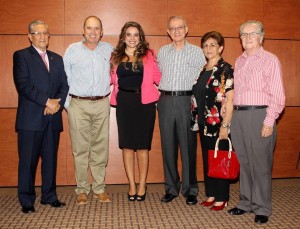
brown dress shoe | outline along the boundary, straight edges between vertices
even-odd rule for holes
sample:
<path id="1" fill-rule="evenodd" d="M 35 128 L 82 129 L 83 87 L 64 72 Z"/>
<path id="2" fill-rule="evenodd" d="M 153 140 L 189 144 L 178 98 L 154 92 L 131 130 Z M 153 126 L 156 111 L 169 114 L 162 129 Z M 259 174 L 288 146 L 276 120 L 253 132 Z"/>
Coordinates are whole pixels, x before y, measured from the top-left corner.
<path id="1" fill-rule="evenodd" d="M 96 198 L 101 202 L 111 202 L 111 199 L 106 192 L 104 192 L 102 193 L 96 194 L 94 193 L 93 197 Z"/>
<path id="2" fill-rule="evenodd" d="M 87 204 L 88 200 L 87 194 L 85 193 L 80 193 L 77 197 L 76 204 L 78 205 L 82 205 Z"/>

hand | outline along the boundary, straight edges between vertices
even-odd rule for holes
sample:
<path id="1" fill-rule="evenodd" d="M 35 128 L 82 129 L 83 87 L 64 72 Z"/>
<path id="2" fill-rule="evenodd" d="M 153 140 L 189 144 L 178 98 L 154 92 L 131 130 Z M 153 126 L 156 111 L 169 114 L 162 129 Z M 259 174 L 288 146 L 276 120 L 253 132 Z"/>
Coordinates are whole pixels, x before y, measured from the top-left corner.
<path id="1" fill-rule="evenodd" d="M 44 110 L 44 115 L 52 115 L 53 113 L 54 112 L 47 107 L 45 107 Z"/>
<path id="2" fill-rule="evenodd" d="M 49 99 L 46 104 L 46 106 L 44 110 L 44 115 L 48 115 L 49 114 L 53 115 L 54 114 L 58 111 L 59 111 L 60 107 L 60 104 L 59 103 L 61 99 Z"/>
<path id="3" fill-rule="evenodd" d="M 270 126 L 263 125 L 261 132 L 261 137 L 270 137 L 268 136 L 272 135 L 273 131 L 273 127 L 268 127 Z"/>
<path id="4" fill-rule="evenodd" d="M 221 126 L 220 129 L 219 134 L 219 138 L 220 140 L 224 139 L 228 139 L 228 130 L 230 129 L 226 128 L 225 128 Z"/>

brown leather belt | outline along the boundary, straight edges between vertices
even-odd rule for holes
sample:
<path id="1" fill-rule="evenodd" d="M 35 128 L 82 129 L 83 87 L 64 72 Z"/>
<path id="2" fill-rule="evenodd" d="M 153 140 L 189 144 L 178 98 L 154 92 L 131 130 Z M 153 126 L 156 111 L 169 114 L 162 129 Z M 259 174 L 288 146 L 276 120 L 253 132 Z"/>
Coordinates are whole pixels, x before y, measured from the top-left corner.
<path id="1" fill-rule="evenodd" d="M 88 96 L 86 97 L 78 96 L 71 94 L 69 95 L 73 98 L 79 99 L 83 100 L 87 100 L 94 101 L 100 100 L 108 96 L 110 93 L 104 96 Z"/>
<path id="2" fill-rule="evenodd" d="M 192 95 L 192 91 L 168 91 L 160 90 L 162 96 L 163 95 L 178 96 L 190 96 Z"/>
<path id="3" fill-rule="evenodd" d="M 234 110 L 239 110 L 237 111 L 244 110 L 250 110 L 263 109 L 269 107 L 265 105 L 255 106 L 235 106 L 234 104 L 233 108 L 234 106 Z"/>

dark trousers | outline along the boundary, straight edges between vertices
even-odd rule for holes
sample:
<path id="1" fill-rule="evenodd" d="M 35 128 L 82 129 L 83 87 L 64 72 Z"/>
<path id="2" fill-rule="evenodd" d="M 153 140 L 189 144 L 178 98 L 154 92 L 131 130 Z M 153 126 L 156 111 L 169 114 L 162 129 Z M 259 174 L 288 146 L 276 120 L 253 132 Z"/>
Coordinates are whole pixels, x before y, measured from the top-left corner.
<path id="1" fill-rule="evenodd" d="M 18 179 L 18 196 L 21 206 L 26 207 L 30 207 L 34 205 L 36 195 L 34 186 L 37 166 L 39 158 L 40 156 L 42 160 L 41 167 L 42 184 L 41 191 L 42 193 L 41 200 L 47 202 L 52 202 L 57 200 L 56 191 L 56 176 L 57 154 L 60 132 L 52 128 L 50 122 L 44 131 L 38 131 L 18 130 L 18 150 L 19 156 Z"/>
<path id="2" fill-rule="evenodd" d="M 159 124 L 160 128 L 163 157 L 165 184 L 165 192 L 178 196 L 179 195 L 180 189 L 180 179 L 178 171 L 178 145 L 181 153 L 182 167 L 182 189 L 181 191 L 184 196 L 191 195 L 197 195 L 198 191 L 198 186 L 196 174 L 196 133 L 190 130 L 191 100 L 190 96 L 175 96 L 161 95 L 158 104 Z"/>
<path id="3" fill-rule="evenodd" d="M 217 140 L 217 137 L 209 137 L 204 135 L 204 127 L 205 126 L 201 125 L 199 127 L 199 131 L 202 150 L 203 163 L 204 181 L 205 189 L 205 193 L 207 197 L 215 197 L 215 201 L 228 201 L 229 199 L 229 194 L 230 180 L 213 178 L 207 176 L 208 170 L 208 150 L 210 150 L 215 149 L 215 145 Z M 219 149 L 222 150 L 227 150 L 229 149 L 229 145 L 227 140 L 221 140 L 219 143 Z"/>
<path id="4" fill-rule="evenodd" d="M 273 154 L 276 141 L 276 136 L 277 134 L 275 122 L 272 135 L 268 137 L 261 137 L 261 131 L 266 114 L 266 109 L 259 109 L 257 110 L 234 111 L 231 124 L 232 134 L 232 141 L 238 157 L 240 165 L 240 200 L 237 207 L 246 211 L 252 210 L 257 215 L 263 215 L 270 216 L 272 212 L 272 176 Z"/>

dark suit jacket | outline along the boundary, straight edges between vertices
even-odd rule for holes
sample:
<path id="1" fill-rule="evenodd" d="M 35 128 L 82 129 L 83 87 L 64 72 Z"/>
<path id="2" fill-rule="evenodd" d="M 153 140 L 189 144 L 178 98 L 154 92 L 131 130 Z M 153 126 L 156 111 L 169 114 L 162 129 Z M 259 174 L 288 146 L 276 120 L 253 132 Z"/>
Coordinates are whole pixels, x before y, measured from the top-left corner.
<path id="1" fill-rule="evenodd" d="M 62 131 L 63 127 L 62 122 L 62 116 L 61 112 L 69 89 L 67 78 L 64 68 L 62 57 L 55 53 L 47 50 L 48 59 L 49 59 L 50 72 L 49 73 L 41 57 L 34 47 L 30 45 L 30 47 L 15 52 L 13 56 L 13 72 L 16 88 L 18 92 L 18 107 L 16 121 L 16 130 L 25 130 L 40 131 L 44 130 L 49 122 L 51 122 L 54 129 Z M 48 98 L 61 98 L 60 105 L 62 109 L 53 115 L 44 115 L 44 109 Z"/>

